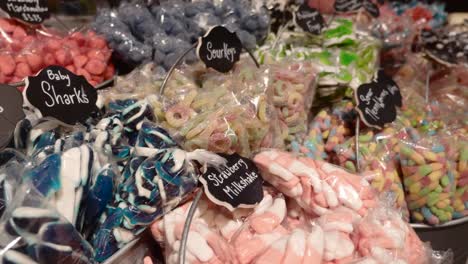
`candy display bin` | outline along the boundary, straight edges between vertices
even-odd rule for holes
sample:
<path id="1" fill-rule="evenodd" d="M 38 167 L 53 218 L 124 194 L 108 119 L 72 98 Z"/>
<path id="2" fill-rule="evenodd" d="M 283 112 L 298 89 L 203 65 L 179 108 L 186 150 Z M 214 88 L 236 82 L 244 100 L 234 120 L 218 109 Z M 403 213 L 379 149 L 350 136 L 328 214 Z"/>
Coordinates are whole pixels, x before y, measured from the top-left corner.
<path id="1" fill-rule="evenodd" d="M 430 242 L 431 246 L 436 250 L 446 250 L 451 249 L 454 254 L 454 264 L 463 264 L 468 263 L 468 243 L 465 242 L 465 238 L 468 237 L 468 217 L 463 217 L 465 218 L 458 219 L 439 226 L 430 226 L 422 224 L 412 224 L 411 226 L 414 228 L 421 239 L 426 242 Z"/>

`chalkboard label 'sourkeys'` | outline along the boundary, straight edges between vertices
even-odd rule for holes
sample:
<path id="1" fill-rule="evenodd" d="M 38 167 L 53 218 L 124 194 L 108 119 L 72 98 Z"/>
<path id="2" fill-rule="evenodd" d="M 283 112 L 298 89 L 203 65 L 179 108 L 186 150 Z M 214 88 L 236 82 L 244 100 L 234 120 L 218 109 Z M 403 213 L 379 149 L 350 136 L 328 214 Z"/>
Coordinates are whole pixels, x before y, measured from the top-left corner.
<path id="1" fill-rule="evenodd" d="M 197 53 L 200 59 L 204 62 L 206 66 L 222 73 L 227 73 L 232 69 L 237 61 L 239 61 L 242 48 L 242 44 L 236 33 L 230 32 L 227 28 L 220 26 L 215 26 L 207 32 L 205 36 L 200 38 L 197 49 Z"/>
<path id="2" fill-rule="evenodd" d="M 0 8 L 6 12 L 10 17 L 32 24 L 40 24 L 46 19 L 50 17 L 49 8 L 48 10 L 47 0 L 2 0 L 0 3 Z"/>
<path id="3" fill-rule="evenodd" d="M 97 102 L 97 93 L 94 87 L 82 76 L 78 76 L 63 67 L 57 66 L 50 66 L 40 71 L 36 76 L 26 78 L 26 86 L 24 92 L 29 103 L 40 111 L 43 117 L 52 117 L 68 125 L 74 125 L 77 123 L 83 123 L 93 112 L 97 111 L 96 100 Z"/>
<path id="4" fill-rule="evenodd" d="M 217 204 L 225 207 L 232 211 L 237 208 L 251 208 L 256 206 L 263 198 L 263 181 L 256 166 L 251 160 L 244 158 L 237 154 L 228 155 L 224 154 L 218 154 L 227 160 L 226 167 L 218 169 L 213 167 L 208 167 L 206 172 L 200 176 L 200 181 L 204 188 L 206 194 L 211 201 Z"/>
<path id="5" fill-rule="evenodd" d="M 402 96 L 396 83 L 389 77 L 384 74 L 383 71 L 379 71 L 377 81 L 360 85 L 355 93 L 357 104 L 356 109 L 360 115 L 363 121 L 366 125 L 380 129 L 382 129 L 385 124 L 393 122 L 396 118 L 397 113 L 396 106 L 402 107 Z"/>
<path id="6" fill-rule="evenodd" d="M 25 117 L 23 110 L 23 98 L 21 92 L 16 88 L 8 85 L 0 84 L 0 149 L 4 148 L 9 143 L 15 129 L 16 125 L 19 121 Z"/>
<path id="7" fill-rule="evenodd" d="M 317 9 L 309 7 L 307 4 L 302 4 L 299 8 L 295 14 L 295 18 L 296 24 L 298 24 L 303 30 L 312 34 L 319 35 L 324 27 L 325 25 L 324 19 Z"/>

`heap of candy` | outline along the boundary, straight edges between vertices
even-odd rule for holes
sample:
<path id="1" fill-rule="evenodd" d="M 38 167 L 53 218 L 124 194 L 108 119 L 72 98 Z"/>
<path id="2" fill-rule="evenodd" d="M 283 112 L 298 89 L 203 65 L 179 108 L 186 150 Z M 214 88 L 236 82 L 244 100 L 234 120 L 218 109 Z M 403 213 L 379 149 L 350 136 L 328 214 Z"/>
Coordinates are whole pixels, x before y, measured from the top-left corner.
<path id="1" fill-rule="evenodd" d="M 318 82 L 319 87 L 318 92 L 318 99 L 322 99 L 327 102 L 339 95 L 343 95 L 343 89 L 336 90 L 337 86 L 357 88 L 362 83 L 368 82 L 372 79 L 378 60 L 378 56 L 379 42 L 375 39 L 359 32 L 351 20 L 337 18 L 332 21 L 330 25 L 323 30 L 321 35 L 315 36 L 310 35 L 300 32 L 293 32 L 285 31 L 276 36 L 271 34 L 268 39 L 267 44 L 259 48 L 257 52 L 260 62 L 268 64 L 274 61 L 281 61 L 286 58 L 297 60 L 311 61 L 315 67 L 319 70 L 320 74 Z M 330 98 L 331 95 L 335 95 L 335 97 Z"/>
<path id="2" fill-rule="evenodd" d="M 93 28 L 109 42 L 123 68 L 141 67 L 127 76 L 117 78 L 114 89 L 99 91 L 98 110 L 82 124 L 65 128 L 56 120 L 37 117 L 32 109 L 24 108 L 26 118 L 17 124 L 9 149 L 0 151 L 0 263 L 102 263 L 150 227 L 155 237 L 165 244 L 167 263 L 178 263 L 183 228 L 201 168 L 223 166 L 227 160 L 213 153 L 239 154 L 254 161 L 265 181 L 263 201 L 254 208 L 228 211 L 202 197 L 189 232 L 186 255 L 189 263 L 400 263 L 429 264 L 430 253 L 405 220 L 436 225 L 468 215 L 468 149 L 466 101 L 466 27 L 456 27 L 453 32 L 426 30 L 414 41 L 423 28 L 437 27 L 444 18 L 437 8 L 432 12 L 411 3 L 408 10 L 400 12 L 401 4 L 380 6 L 380 19 L 348 13 L 325 18 L 326 26 L 319 35 L 311 35 L 288 25 L 268 37 L 266 44 L 256 50 L 261 66 L 257 66 L 244 55 L 229 73 L 221 74 L 197 62 L 194 50 L 185 57 L 186 64 L 175 70 L 161 93 L 162 77 L 184 51 L 192 47 L 211 26 L 222 25 L 237 33 L 246 48 L 254 49 L 266 38 L 270 21 L 264 2 L 273 7 L 275 1 L 220 0 L 162 1 L 124 1 L 115 9 L 103 9 L 93 22 Z M 92 31 L 70 33 L 64 38 L 51 31 L 31 27 L 6 19 L 0 19 L 0 83 L 18 82 L 48 65 L 57 64 L 86 77 L 94 86 L 113 76 L 115 70 L 109 62 L 112 55 L 105 40 Z M 404 101 L 396 121 L 377 131 L 360 122 L 351 93 L 360 85 L 374 80 L 376 69 L 388 62 L 393 66 L 394 79 L 399 85 Z M 452 69 L 436 67 L 422 54 L 407 54 L 419 49 Z M 307 1 L 330 11 L 334 1 Z M 394 63 L 395 55 L 402 57 L 401 64 Z M 383 55 L 379 63 L 380 51 L 392 51 Z"/>
<path id="3" fill-rule="evenodd" d="M 370 187 L 361 177 L 346 172 L 327 163 L 306 158 L 299 158 L 288 153 L 275 150 L 267 150 L 256 155 L 254 160 L 261 170 L 263 177 L 281 192 L 265 188 L 263 201 L 253 210 L 241 209 L 231 212 L 222 209 L 205 200 L 201 201 L 196 212 L 189 234 L 187 243 L 186 258 L 189 263 L 355 263 L 427 263 L 428 257 L 425 247 L 408 224 L 403 221 L 397 211 L 381 206 Z M 165 242 L 168 252 L 166 256 L 167 263 L 177 263 L 181 234 L 181 228 L 187 216 L 188 207 L 192 204 L 188 203 L 170 213 L 153 225 L 151 229 L 156 239 Z"/>
<path id="4" fill-rule="evenodd" d="M 153 102 L 157 118 L 165 128 L 181 139 L 183 148 L 189 150 L 194 150 L 199 148 L 221 153 L 238 153 L 246 157 L 252 156 L 252 151 L 256 151 L 263 147 L 282 146 L 277 129 L 279 125 L 272 106 L 272 99 L 268 90 L 268 71 L 264 69 L 256 69 L 254 65 L 243 61 L 232 74 L 220 75 L 211 71 L 204 70 L 200 71 L 193 66 L 182 71 L 177 71 L 171 78 L 164 92 L 163 103 Z"/>
<path id="5" fill-rule="evenodd" d="M 0 224 L 0 245 L 2 252 L 0 259 L 1 263 L 29 263 L 33 264 L 46 263 L 61 263 L 86 264 L 93 263 L 93 249 L 90 245 L 69 221 L 59 214 L 54 206 L 50 205 L 48 200 L 29 184 L 24 184 L 16 192 L 13 203 L 9 205 L 8 209 L 5 213 Z"/>
<path id="6" fill-rule="evenodd" d="M 245 47 L 249 49 L 255 48 L 257 43 L 263 41 L 267 34 L 269 23 L 269 16 L 264 8 L 254 9 L 241 0 L 226 0 L 220 1 L 215 4 L 211 1 L 204 0 L 191 2 L 181 1 L 164 1 L 160 5 L 154 4 L 150 5 L 122 3 L 116 10 L 104 10 L 97 16 L 94 26 L 97 32 L 103 34 L 122 61 L 132 65 L 137 65 L 153 61 L 167 71 L 182 53 L 193 45 L 211 27 L 217 25 L 224 25 L 231 31 L 236 32 Z M 196 59 L 195 53 L 191 52 L 184 60 L 188 63 L 193 63 Z"/>
<path id="7" fill-rule="evenodd" d="M 263 66 L 258 68 L 247 58 L 241 60 L 231 74 L 221 75 L 202 68 L 201 64 L 196 64 L 176 70 L 169 80 L 161 100 L 151 96 L 149 98 L 159 122 L 180 140 L 183 147 L 187 150 L 202 149 L 231 154 L 235 152 L 247 157 L 261 148 L 270 147 L 278 147 L 303 137 L 307 130 L 307 122 L 316 84 L 316 70 L 311 63 L 286 61 Z M 153 67 L 148 65 L 141 71 L 118 79 L 116 87 L 118 94 L 106 92 L 102 93 L 106 101 L 127 96 L 142 98 L 159 91 L 160 84 L 151 73 Z"/>
<path id="8" fill-rule="evenodd" d="M 431 28 L 435 28 L 440 27 L 444 25 L 447 19 L 447 14 L 444 9 L 445 9 L 445 3 L 437 1 L 431 4 L 427 4 L 422 1 L 413 0 L 409 1 L 393 1 L 388 5 L 391 5 L 394 11 L 398 16 L 403 17 L 411 17 L 413 24 L 418 24 L 422 27 Z"/>
<path id="9" fill-rule="evenodd" d="M 103 261 L 133 239 L 158 217 L 171 210 L 184 200 L 196 186 L 197 178 L 191 160 L 196 160 L 202 164 L 209 162 L 215 165 L 223 163 L 223 159 L 218 156 L 198 150 L 193 153 L 186 152 L 179 148 L 166 131 L 149 121 L 155 119 L 147 101 L 128 100 L 111 102 L 107 108 L 106 117 L 100 120 L 90 120 L 85 128 L 76 131 L 60 127 L 56 121 L 38 120 L 31 119 L 23 121 L 18 127 L 17 140 L 18 146 L 24 146 L 31 159 L 22 174 L 20 169 L 13 172 L 12 168 L 23 168 L 10 160 L 2 170 L 4 174 L 1 179 L 9 180 L 16 176 L 25 185 L 29 184 L 35 188 L 60 215 L 70 223 L 66 228 L 78 230 L 84 238 L 91 242 L 96 255 L 84 254 L 97 261 Z M 44 211 L 43 217 L 50 218 L 40 203 L 28 205 L 39 212 Z M 80 253 L 72 247 L 61 253 L 72 255 Z M 10 237 L 0 238 L 0 244 L 4 246 L 11 242 Z M 41 263 L 50 263 L 38 256 L 29 256 Z M 11 216 L 5 217 L 3 221 L 14 221 L 15 213 Z M 16 201 L 21 193 L 16 192 L 11 200 Z M 26 219 L 22 223 L 27 226 L 35 224 Z M 12 207 L 7 203 L 7 211 Z M 2 180 L 2 186 L 7 186 Z"/>
<path id="10" fill-rule="evenodd" d="M 0 18 L 0 83 L 13 83 L 22 81 L 25 77 L 34 75 L 39 71 L 44 68 L 51 65 L 57 65 L 62 66 L 79 75 L 83 75 L 94 87 L 105 80 L 112 78 L 114 74 L 114 66 L 110 63 L 111 52 L 105 40 L 92 31 L 80 32 L 73 32 L 64 37 L 57 33 L 52 31 L 39 29 L 31 29 L 13 20 Z"/>

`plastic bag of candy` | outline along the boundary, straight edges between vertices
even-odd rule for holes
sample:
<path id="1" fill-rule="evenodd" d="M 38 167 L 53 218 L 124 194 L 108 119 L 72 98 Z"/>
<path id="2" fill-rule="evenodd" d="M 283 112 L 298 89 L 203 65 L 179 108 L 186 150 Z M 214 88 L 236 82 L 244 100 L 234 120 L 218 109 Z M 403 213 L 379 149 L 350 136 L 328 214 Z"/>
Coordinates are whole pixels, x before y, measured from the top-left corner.
<path id="1" fill-rule="evenodd" d="M 165 89 L 161 105 L 155 101 L 153 105 L 160 123 L 171 132 L 186 150 L 205 149 L 215 152 L 231 154 L 235 152 L 248 158 L 255 151 L 263 147 L 281 146 L 283 143 L 278 131 L 279 125 L 275 109 L 272 103 L 272 92 L 269 88 L 270 69 L 266 68 L 257 69 L 253 64 L 245 60 L 240 62 L 232 73 L 222 75 L 207 69 L 190 67 L 187 74 L 174 74 Z M 301 100 L 293 101 L 301 104 Z"/>
<path id="2" fill-rule="evenodd" d="M 262 8 L 254 8 L 249 4 L 240 0 L 228 0 L 218 1 L 205 0 L 201 1 L 155 1 L 149 5 L 138 1 L 130 3 L 122 2 L 117 9 L 101 9 L 94 23 L 95 30 L 104 36 L 115 51 L 119 60 L 125 64 L 135 66 L 153 61 L 157 65 L 161 65 L 163 71 L 170 69 L 180 55 L 188 49 L 214 25 L 224 25 L 230 30 L 237 33 L 244 46 L 249 49 L 255 48 L 257 43 L 263 41 L 268 31 L 269 19 L 266 9 Z M 194 50 L 186 56 L 184 61 L 191 64 L 197 60 Z"/>
<path id="3" fill-rule="evenodd" d="M 11 149 L 1 151 L 0 156 L 1 161 L 0 174 L 0 217 L 1 217 L 6 208 L 12 201 L 14 195 L 20 183 L 25 164 L 27 163 L 27 158 L 21 153 Z"/>
<path id="4" fill-rule="evenodd" d="M 454 205 L 454 201 L 458 175 L 456 168 L 455 161 L 458 153 L 458 149 L 454 142 L 448 138 L 440 137 L 421 137 L 418 132 L 412 132 L 410 138 L 400 141 L 400 158 L 407 203 L 410 211 L 412 220 L 416 222 L 426 222 L 433 225 L 444 223 L 453 219 L 455 214 Z"/>
<path id="5" fill-rule="evenodd" d="M 269 64 L 276 61 L 280 62 L 286 59 L 296 61 L 304 61 L 311 62 L 319 72 L 317 80 L 318 86 L 314 105 L 327 104 L 331 101 L 343 98 L 349 87 L 357 88 L 360 84 L 369 82 L 373 77 L 376 66 L 378 63 L 378 50 L 380 46 L 378 40 L 369 35 L 358 30 L 354 22 L 350 20 L 342 18 L 335 18 L 329 25 L 325 27 L 320 35 L 313 35 L 295 31 L 284 30 L 280 30 L 278 34 L 270 34 L 265 44 L 257 50 L 260 63 Z"/>
<path id="6" fill-rule="evenodd" d="M 262 176 L 276 188 L 264 187 L 264 199 L 254 209 L 237 209 L 232 212 L 213 204 L 205 198 L 201 199 L 195 212 L 188 235 L 185 252 L 180 252 L 182 233 L 191 202 L 165 215 L 163 219 L 153 224 L 151 228 L 154 237 L 165 246 L 167 263 L 177 263 L 181 253 L 185 253 L 187 263 L 327 263 L 331 262 L 348 263 L 388 263 L 395 261 L 405 263 L 429 263 L 437 254 L 422 243 L 410 226 L 401 217 L 400 213 L 372 195 L 369 186 L 363 178 L 348 173 L 330 164 L 299 157 L 276 150 L 266 150 L 258 154 L 254 159 L 261 171 Z M 307 202 L 311 200 L 315 201 L 311 207 Z M 451 263 L 449 258 L 443 258 L 447 263 Z"/>
<path id="7" fill-rule="evenodd" d="M 111 51 L 104 39 L 91 30 L 75 31 L 64 34 L 50 29 L 40 28 L 33 28 L 10 19 L 0 18 L 0 83 L 15 83 L 23 81 L 25 77 L 34 75 L 44 68 L 51 65 L 58 65 L 64 67 L 78 75 L 83 75 L 91 85 L 96 86 L 106 80 L 113 78 L 114 74 L 114 66 L 110 61 Z"/>
<path id="8" fill-rule="evenodd" d="M 17 191 L 11 203 L 4 214 L 0 219 L 0 246 L 2 249 L 0 252 L 0 260 L 4 263 L 64 263 L 81 264 L 94 263 L 93 257 L 94 253 L 93 249 L 89 243 L 84 239 L 71 223 L 57 212 L 54 206 L 49 204 L 49 200 L 44 197 L 41 192 L 25 182 Z"/>
<path id="9" fill-rule="evenodd" d="M 270 72 L 268 83 L 269 89 L 273 95 L 273 104 L 276 109 L 280 123 L 281 134 L 287 145 L 296 140 L 302 139 L 307 131 L 307 124 L 310 118 L 310 110 L 314 99 L 317 80 L 317 75 L 315 67 L 310 62 L 297 62 L 283 61 L 281 64 L 277 63 L 268 65 Z"/>
<path id="10" fill-rule="evenodd" d="M 143 122 L 136 141 L 134 151 L 130 159 L 122 169 L 122 179 L 115 191 L 114 195 L 105 210 L 90 238 L 96 251 L 95 259 L 100 262 L 105 260 L 139 235 L 153 222 L 185 201 L 196 188 L 198 183 L 197 164 L 219 166 L 225 162 L 224 158 L 204 150 L 198 150 L 191 152 L 187 152 L 179 148 L 177 144 L 165 130 L 149 122 Z"/>
<path id="11" fill-rule="evenodd" d="M 103 104 L 106 105 L 113 101 L 130 99 L 141 100 L 151 97 L 158 97 L 157 95 L 160 89 L 163 77 L 155 72 L 156 66 L 151 62 L 140 67 L 128 74 L 115 77 L 113 89 L 105 89 L 99 90 L 99 95 L 101 96 Z M 179 74 L 179 71 L 175 70 L 173 76 Z"/>
<path id="12" fill-rule="evenodd" d="M 407 134 L 392 127 L 388 127 L 379 133 L 371 130 L 362 133 L 358 136 L 359 144 L 359 150 L 356 154 L 356 136 L 352 137 L 342 144 L 336 146 L 336 163 L 352 172 L 358 172 L 368 180 L 373 188 L 380 194 L 385 196 L 389 195 L 393 197 L 395 207 L 401 210 L 404 215 L 408 216 L 403 186 L 400 176 L 399 140 L 407 138 Z M 359 163 L 359 170 L 357 170 L 357 163 Z"/>

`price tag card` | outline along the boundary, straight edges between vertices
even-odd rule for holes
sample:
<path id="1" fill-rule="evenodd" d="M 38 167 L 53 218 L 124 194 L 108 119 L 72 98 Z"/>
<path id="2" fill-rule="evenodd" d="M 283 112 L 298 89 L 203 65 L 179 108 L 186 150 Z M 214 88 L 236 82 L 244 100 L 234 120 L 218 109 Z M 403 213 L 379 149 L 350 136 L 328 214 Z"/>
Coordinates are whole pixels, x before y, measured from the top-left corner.
<path id="1" fill-rule="evenodd" d="M 7 146 L 11 139 L 17 123 L 25 117 L 23 110 L 23 98 L 21 92 L 16 88 L 8 85 L 0 84 L 0 150 Z"/>
<path id="2" fill-rule="evenodd" d="M 47 4 L 47 0 L 0 0 L 0 8 L 6 12 L 10 17 L 32 24 L 40 24 L 46 19 L 50 17 L 49 9 Z"/>
<path id="3" fill-rule="evenodd" d="M 302 4 L 299 8 L 297 12 L 295 14 L 295 20 L 297 25 L 298 25 L 305 31 L 315 35 L 319 35 L 324 27 L 325 27 L 325 23 L 323 18 L 321 14 L 319 13 L 317 9 L 309 7 L 307 4 Z"/>
<path id="4" fill-rule="evenodd" d="M 82 76 L 76 75 L 65 68 L 53 65 L 43 69 L 35 76 L 27 78 L 24 92 L 27 103 L 39 110 L 43 117 L 52 117 L 68 125 L 74 125 L 77 123 L 82 123 L 94 112 L 98 110 L 96 105 L 97 99 L 97 93 L 94 87 Z"/>
<path id="5" fill-rule="evenodd" d="M 242 48 L 242 44 L 236 33 L 231 32 L 226 28 L 222 26 L 215 26 L 206 33 L 205 36 L 200 38 L 198 43 L 197 52 L 198 57 L 204 62 L 207 67 L 212 68 L 221 73 L 226 73 L 233 69 L 236 62 L 239 61 Z"/>
<path id="6" fill-rule="evenodd" d="M 263 181 L 254 162 L 237 154 L 228 155 L 222 154 L 218 154 L 227 160 L 227 165 L 223 168 L 218 168 L 208 167 L 206 172 L 201 175 L 199 180 L 204 187 L 205 193 L 212 202 L 225 207 L 232 211 L 238 208 L 254 208 L 263 198 Z"/>
<path id="7" fill-rule="evenodd" d="M 382 71 L 379 71 L 377 81 L 360 85 L 356 91 L 355 94 L 357 104 L 356 109 L 360 115 L 361 118 L 366 125 L 380 129 L 387 123 L 391 123 L 395 120 L 397 115 L 396 106 L 401 107 L 402 105 L 402 96 L 396 83 Z"/>

